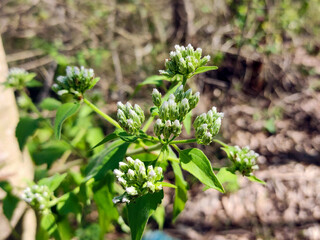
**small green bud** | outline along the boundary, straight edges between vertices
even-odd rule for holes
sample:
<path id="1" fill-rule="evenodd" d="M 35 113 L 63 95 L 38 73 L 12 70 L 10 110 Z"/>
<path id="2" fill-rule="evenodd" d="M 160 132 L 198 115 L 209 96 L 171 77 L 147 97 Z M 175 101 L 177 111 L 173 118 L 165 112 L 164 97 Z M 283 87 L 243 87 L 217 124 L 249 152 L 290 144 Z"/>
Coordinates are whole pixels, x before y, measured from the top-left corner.
<path id="1" fill-rule="evenodd" d="M 212 131 L 210 131 L 213 136 L 217 135 L 220 129 L 221 125 L 221 118 L 217 118 L 212 125 L 211 130 Z"/>
<path id="2" fill-rule="evenodd" d="M 138 115 L 140 119 L 141 124 L 143 121 L 144 123 L 145 117 L 143 110 L 142 111 L 141 107 L 137 104 L 134 105 L 134 110 Z"/>
<path id="3" fill-rule="evenodd" d="M 181 102 L 179 107 L 179 111 L 180 119 L 182 119 L 186 116 L 190 109 L 189 102 L 187 98 L 184 98 Z"/>
<path id="4" fill-rule="evenodd" d="M 207 145 L 211 143 L 212 141 L 212 134 L 208 132 L 206 132 L 203 137 L 202 140 L 202 144 Z"/>
<path id="5" fill-rule="evenodd" d="M 206 117 L 207 119 L 206 115 L 207 117 L 206 113 L 204 113 L 199 116 L 197 116 L 196 120 L 195 120 L 193 125 L 196 130 L 200 125 L 201 125 L 207 122 Z"/>
<path id="6" fill-rule="evenodd" d="M 197 48 L 194 55 L 198 61 L 199 60 L 200 60 L 202 53 L 202 49 L 201 48 Z"/>
<path id="7" fill-rule="evenodd" d="M 180 102 L 183 98 L 184 94 L 183 87 L 183 85 L 180 85 L 176 90 L 174 94 L 175 96 L 175 100 L 176 102 Z"/>
<path id="8" fill-rule="evenodd" d="M 119 123 L 122 128 L 125 128 L 126 126 L 126 121 L 127 121 L 125 113 L 120 109 L 118 109 L 117 112 L 117 118 Z"/>
<path id="9" fill-rule="evenodd" d="M 169 106 L 167 101 L 164 101 L 159 110 L 159 115 L 161 119 L 165 120 L 169 119 Z"/>
<path id="10" fill-rule="evenodd" d="M 184 94 L 184 98 L 187 98 L 189 100 L 191 98 L 192 94 L 192 89 L 188 89 Z"/>
<path id="11" fill-rule="evenodd" d="M 196 138 L 198 139 L 202 139 L 204 135 L 207 131 L 208 129 L 208 125 L 206 124 L 202 124 L 200 127 L 196 128 Z"/>
<path id="12" fill-rule="evenodd" d="M 172 98 L 168 100 L 169 117 L 170 120 L 173 120 L 177 118 L 178 113 L 177 109 L 177 105 L 175 101 L 174 102 L 174 98 L 173 100 Z"/>
<path id="13" fill-rule="evenodd" d="M 152 94 L 152 100 L 155 106 L 160 107 L 162 102 L 162 96 L 160 92 L 156 89 L 154 87 Z"/>
<path id="14" fill-rule="evenodd" d="M 154 126 L 154 134 L 158 137 L 160 137 L 162 133 L 164 125 L 165 124 L 163 124 L 161 119 L 157 119 L 157 120 Z"/>
<path id="15" fill-rule="evenodd" d="M 172 131 L 171 127 L 172 127 L 171 121 L 169 120 L 168 119 L 165 123 L 163 131 L 163 135 L 165 139 L 169 139 L 171 135 Z"/>
<path id="16" fill-rule="evenodd" d="M 182 126 L 180 122 L 178 121 L 180 120 L 175 120 L 173 123 L 172 127 L 172 131 L 173 135 L 177 136 L 181 134 L 182 128 Z"/>
<path id="17" fill-rule="evenodd" d="M 201 93 L 197 92 L 191 97 L 190 97 L 189 101 L 190 107 L 190 109 L 194 109 L 198 103 L 200 99 L 200 94 Z"/>

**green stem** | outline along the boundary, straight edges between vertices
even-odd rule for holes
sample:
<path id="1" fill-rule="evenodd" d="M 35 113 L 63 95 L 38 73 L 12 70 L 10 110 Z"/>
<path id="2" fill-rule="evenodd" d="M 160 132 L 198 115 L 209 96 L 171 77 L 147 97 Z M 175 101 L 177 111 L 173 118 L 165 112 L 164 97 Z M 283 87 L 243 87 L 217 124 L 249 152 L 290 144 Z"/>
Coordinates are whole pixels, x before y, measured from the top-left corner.
<path id="1" fill-rule="evenodd" d="M 213 139 L 213 141 L 223 146 L 224 147 L 228 147 L 228 145 L 217 139 Z"/>
<path id="2" fill-rule="evenodd" d="M 197 142 L 197 139 L 195 138 L 191 139 L 179 140 L 171 141 L 170 144 L 177 144 L 192 143 Z"/>
<path id="3" fill-rule="evenodd" d="M 154 116 L 150 116 L 146 123 L 145 124 L 142 130 L 144 131 L 142 132 L 146 132 L 149 128 L 155 117 Z"/>
<path id="4" fill-rule="evenodd" d="M 181 150 L 179 148 L 176 144 L 171 144 L 171 146 L 175 148 L 177 151 L 178 152 L 180 153 Z"/>
<path id="5" fill-rule="evenodd" d="M 159 144 L 157 144 L 153 146 L 149 147 L 145 146 L 137 149 L 132 150 L 132 151 L 127 152 L 126 156 L 127 154 L 127 156 L 134 155 L 146 152 L 148 152 L 159 149 L 163 146 L 162 145 L 160 142 Z"/>
<path id="6" fill-rule="evenodd" d="M 99 109 L 92 103 L 88 100 L 85 98 L 83 98 L 83 101 L 93 110 L 102 117 L 117 128 L 121 128 L 121 126 L 112 118 L 106 114 L 104 113 Z"/>
<path id="7" fill-rule="evenodd" d="M 178 163 L 179 164 L 180 163 L 180 159 L 179 158 L 169 157 L 168 156 L 167 160 Z"/>

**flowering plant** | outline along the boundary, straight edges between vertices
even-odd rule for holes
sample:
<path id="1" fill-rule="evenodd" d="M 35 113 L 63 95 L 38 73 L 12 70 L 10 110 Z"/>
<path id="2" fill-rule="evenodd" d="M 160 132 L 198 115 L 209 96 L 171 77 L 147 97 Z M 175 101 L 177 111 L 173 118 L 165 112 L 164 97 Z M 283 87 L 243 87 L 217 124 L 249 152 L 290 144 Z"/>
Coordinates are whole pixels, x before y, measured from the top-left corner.
<path id="1" fill-rule="evenodd" d="M 103 234 L 111 229 L 109 225 L 113 222 L 120 225 L 123 231 L 128 231 L 129 225 L 132 239 L 141 239 L 148 220 L 161 204 L 164 195 L 163 187 L 175 188 L 175 194 L 173 208 L 173 219 L 175 220 L 183 209 L 187 200 L 187 183 L 184 179 L 182 170 L 190 173 L 208 188 L 213 188 L 223 193 L 225 189 L 215 173 L 207 156 L 198 148 L 186 148 L 180 145 L 192 143 L 206 145 L 214 142 L 221 145 L 230 160 L 230 165 L 227 169 L 230 175 L 238 172 L 254 181 L 263 182 L 253 176 L 253 171 L 258 169 L 257 160 L 258 155 L 247 147 L 242 148 L 230 146 L 217 139 L 224 115 L 213 106 L 208 112 L 195 117 L 193 124 L 195 138 L 187 139 L 178 139 L 185 127 L 189 131 L 192 124 L 186 124 L 187 119 L 192 120 L 192 110 L 197 107 L 200 97 L 200 92 L 193 93 L 192 89 L 188 88 L 188 79 L 198 74 L 218 68 L 214 66 L 204 66 L 210 62 L 210 56 L 202 57 L 202 51 L 199 47 L 195 50 L 190 44 L 186 47 L 176 45 L 175 49 L 165 63 L 165 70 L 160 70 L 160 74 L 171 83 L 169 90 L 153 89 L 151 96 L 154 105 L 149 113 L 145 113 L 139 105 L 135 104 L 118 102 L 117 107 L 116 119 L 106 114 L 88 99 L 85 93 L 95 85 L 99 79 L 95 77 L 93 70 L 82 67 L 67 67 L 65 76 L 59 76 L 52 88 L 59 95 L 72 95 L 75 102 L 62 104 L 52 100 L 39 106 L 46 109 L 57 110 L 54 125 L 48 120 L 43 121 L 53 132 L 56 139 L 63 141 L 70 146 L 68 154 L 73 154 L 85 159 L 89 156 L 88 164 L 82 164 L 82 170 L 76 173 L 66 168 L 67 174 L 56 174 L 50 177 L 43 178 L 34 185 L 25 189 L 21 198 L 41 214 L 42 226 L 50 236 L 57 238 L 63 234 L 61 224 L 65 224 L 70 213 L 74 214 L 78 224 L 83 222 L 83 214 L 91 209 L 91 201 L 95 202 L 99 216 L 99 224 L 102 238 Z M 89 114 L 80 111 L 85 108 L 96 113 L 117 129 L 99 141 L 95 137 L 90 151 L 85 152 L 77 147 L 78 139 L 82 139 L 86 133 L 82 131 L 86 124 L 79 119 L 71 118 L 79 111 L 83 118 Z M 79 125 L 71 142 L 68 138 L 68 131 L 62 130 L 68 119 L 78 121 Z M 11 73 L 8 78 L 8 82 L 18 90 L 24 89 L 19 86 L 25 82 L 20 80 L 22 73 L 16 74 Z M 171 164 L 175 178 L 174 184 L 169 182 L 165 175 L 169 163 Z M 28 101 L 31 110 L 35 110 L 39 115 L 38 121 L 43 120 L 41 113 L 28 97 Z M 23 149 L 26 136 L 17 135 Z M 71 181 L 74 186 L 71 190 L 69 185 L 64 185 L 67 181 Z M 126 213 L 123 218 L 119 216 L 118 210 Z M 24 126 L 26 119 L 20 121 L 20 129 Z M 148 130 L 153 123 L 153 134 Z M 70 120 L 68 127 L 74 126 Z M 56 189 L 63 189 L 62 194 Z M 218 174 L 225 172 L 226 168 Z"/>

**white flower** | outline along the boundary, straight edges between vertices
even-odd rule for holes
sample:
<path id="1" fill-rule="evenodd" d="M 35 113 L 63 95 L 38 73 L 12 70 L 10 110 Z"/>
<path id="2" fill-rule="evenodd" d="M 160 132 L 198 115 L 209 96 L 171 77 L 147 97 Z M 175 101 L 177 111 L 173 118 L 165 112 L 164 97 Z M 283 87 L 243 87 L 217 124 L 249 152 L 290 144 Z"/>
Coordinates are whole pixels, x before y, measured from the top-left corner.
<path id="1" fill-rule="evenodd" d="M 130 177 L 128 178 L 133 178 L 135 174 L 135 172 L 131 169 L 129 169 L 127 173 L 127 175 Z"/>
<path id="2" fill-rule="evenodd" d="M 126 160 L 127 160 L 129 164 L 134 165 L 135 162 L 131 157 L 127 157 Z"/>
<path id="3" fill-rule="evenodd" d="M 122 199 L 123 204 L 124 203 L 130 203 L 130 200 L 128 198 L 124 197 Z"/>
<path id="4" fill-rule="evenodd" d="M 119 183 L 124 184 L 122 185 L 126 185 L 127 182 L 126 181 L 123 177 L 119 177 L 118 179 Z"/>
<path id="5" fill-rule="evenodd" d="M 162 174 L 163 169 L 161 167 L 157 167 L 156 169 L 156 173 L 160 175 Z"/>
<path id="6" fill-rule="evenodd" d="M 113 198 L 113 200 L 112 200 L 114 204 L 115 204 L 121 201 L 120 200 L 119 198 Z"/>
<path id="7" fill-rule="evenodd" d="M 114 175 L 115 173 L 116 177 L 120 177 L 124 175 L 124 173 L 118 169 L 114 169 Z"/>
<path id="8" fill-rule="evenodd" d="M 126 187 L 126 192 L 130 195 L 135 196 L 133 195 L 138 195 L 138 193 L 136 189 L 134 189 L 136 188 L 132 186 L 130 187 Z"/>
<path id="9" fill-rule="evenodd" d="M 161 74 L 165 74 L 167 72 L 164 70 L 159 70 L 160 75 Z"/>
<path id="10" fill-rule="evenodd" d="M 150 191 L 154 192 L 155 190 L 155 186 L 152 182 L 148 181 L 146 185 L 146 186 Z"/>

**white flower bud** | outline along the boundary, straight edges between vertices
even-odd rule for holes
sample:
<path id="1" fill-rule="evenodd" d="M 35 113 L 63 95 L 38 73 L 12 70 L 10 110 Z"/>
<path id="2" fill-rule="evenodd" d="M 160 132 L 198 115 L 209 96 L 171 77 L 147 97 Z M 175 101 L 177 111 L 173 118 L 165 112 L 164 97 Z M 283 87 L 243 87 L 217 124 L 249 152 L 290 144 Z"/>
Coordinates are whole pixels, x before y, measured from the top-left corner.
<path id="1" fill-rule="evenodd" d="M 124 175 L 124 173 L 117 169 L 114 169 L 114 175 L 115 173 L 116 177 L 120 177 Z"/>
<path id="2" fill-rule="evenodd" d="M 129 179 L 133 179 L 135 175 L 135 172 L 131 169 L 129 169 L 127 173 L 127 174 L 129 178 Z"/>
<path id="3" fill-rule="evenodd" d="M 138 193 L 135 187 L 131 186 L 132 187 L 126 187 L 126 189 L 125 189 L 128 194 L 134 196 L 134 195 L 138 195 Z"/>
<path id="4" fill-rule="evenodd" d="M 155 88 L 154 87 L 152 94 L 152 99 L 155 106 L 160 107 L 161 105 L 162 100 L 161 97 L 162 97 L 160 92 Z"/>
<path id="5" fill-rule="evenodd" d="M 151 192 L 155 192 L 155 185 L 149 181 L 148 181 L 146 185 L 146 186 Z"/>
<path id="6" fill-rule="evenodd" d="M 130 203 L 130 200 L 128 198 L 124 197 L 122 199 L 122 203 Z"/>

